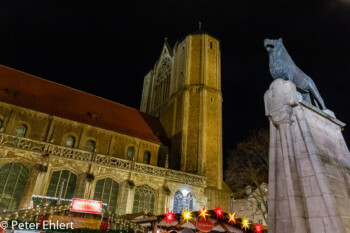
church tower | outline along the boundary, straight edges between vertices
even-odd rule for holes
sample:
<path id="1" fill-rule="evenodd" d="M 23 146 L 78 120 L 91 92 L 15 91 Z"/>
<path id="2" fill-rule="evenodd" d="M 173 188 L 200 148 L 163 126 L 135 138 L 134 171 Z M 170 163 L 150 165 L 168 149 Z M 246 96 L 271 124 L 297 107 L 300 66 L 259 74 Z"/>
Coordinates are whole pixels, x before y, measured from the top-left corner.
<path id="1" fill-rule="evenodd" d="M 166 40 L 159 59 L 152 70 L 145 77 L 140 110 L 159 117 L 162 124 L 170 141 L 169 162 L 170 168 L 205 176 L 207 177 L 207 186 L 221 191 L 223 181 L 222 158 L 222 104 L 220 50 L 220 43 L 216 38 L 202 31 L 187 35 L 181 42 L 176 43 L 173 51 Z"/>

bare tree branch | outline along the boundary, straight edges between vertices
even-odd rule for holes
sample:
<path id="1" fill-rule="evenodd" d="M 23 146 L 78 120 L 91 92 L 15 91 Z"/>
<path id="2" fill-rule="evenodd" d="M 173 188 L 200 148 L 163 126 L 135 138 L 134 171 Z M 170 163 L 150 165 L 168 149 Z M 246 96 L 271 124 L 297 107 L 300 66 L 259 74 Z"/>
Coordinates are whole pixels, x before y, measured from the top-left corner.
<path id="1" fill-rule="evenodd" d="M 227 161 L 227 168 L 225 171 L 225 181 L 234 193 L 234 199 L 252 198 L 255 199 L 257 203 L 260 203 L 261 207 L 254 212 L 259 212 L 267 223 L 267 213 L 268 209 L 267 204 L 267 193 L 262 184 L 267 184 L 268 180 L 269 158 L 268 159 L 269 137 L 269 131 L 266 129 L 262 129 L 252 132 L 250 136 L 242 142 L 238 143 L 236 148 L 230 152 Z M 247 186 L 249 186 L 251 191 L 247 193 Z"/>

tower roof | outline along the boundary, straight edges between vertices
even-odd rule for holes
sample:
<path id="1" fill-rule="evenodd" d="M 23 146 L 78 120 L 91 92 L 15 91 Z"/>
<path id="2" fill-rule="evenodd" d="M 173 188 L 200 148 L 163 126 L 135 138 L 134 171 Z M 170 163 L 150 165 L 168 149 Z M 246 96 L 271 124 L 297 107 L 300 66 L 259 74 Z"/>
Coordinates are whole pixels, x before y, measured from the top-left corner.
<path id="1" fill-rule="evenodd" d="M 159 119 L 143 112 L 103 98 L 40 78 L 14 69 L 0 65 L 0 101 L 10 104 L 49 114 L 71 120 L 135 137 L 160 144 L 166 144 L 167 139 Z"/>

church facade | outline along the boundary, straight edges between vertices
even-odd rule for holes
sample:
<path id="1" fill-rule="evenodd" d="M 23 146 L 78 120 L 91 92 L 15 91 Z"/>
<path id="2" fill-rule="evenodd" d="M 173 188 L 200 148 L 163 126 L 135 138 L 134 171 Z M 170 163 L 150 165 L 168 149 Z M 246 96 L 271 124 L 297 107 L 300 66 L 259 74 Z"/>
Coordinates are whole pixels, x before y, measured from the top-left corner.
<path id="1" fill-rule="evenodd" d="M 219 205 L 226 210 L 230 210 L 230 200 L 231 192 L 222 179 L 222 104 L 220 68 L 220 46 L 218 40 L 204 32 L 189 34 L 172 48 L 165 42 L 159 59 L 152 70 L 145 76 L 140 111 L 135 109 L 12 69 L 4 66 L 0 67 L 0 209 L 9 211 L 27 208 L 34 205 L 44 205 L 58 199 L 68 200 L 74 197 L 88 199 L 101 200 L 105 205 L 106 211 L 122 214 L 134 213 L 145 211 L 155 214 L 163 214 L 167 209 L 179 212 L 183 209 L 197 210 L 205 206 L 212 209 Z"/>

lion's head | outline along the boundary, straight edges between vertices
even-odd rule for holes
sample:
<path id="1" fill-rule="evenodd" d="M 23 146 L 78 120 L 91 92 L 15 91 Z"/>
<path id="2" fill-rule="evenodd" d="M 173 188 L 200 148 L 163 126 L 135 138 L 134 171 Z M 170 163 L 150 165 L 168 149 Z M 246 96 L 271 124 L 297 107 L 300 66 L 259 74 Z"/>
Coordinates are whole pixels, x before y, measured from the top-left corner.
<path id="1" fill-rule="evenodd" d="M 283 46 L 282 42 L 282 38 L 280 38 L 275 40 L 271 39 L 265 39 L 264 41 L 264 45 L 266 49 L 268 52 L 269 53 L 275 52 L 276 51 Z"/>

